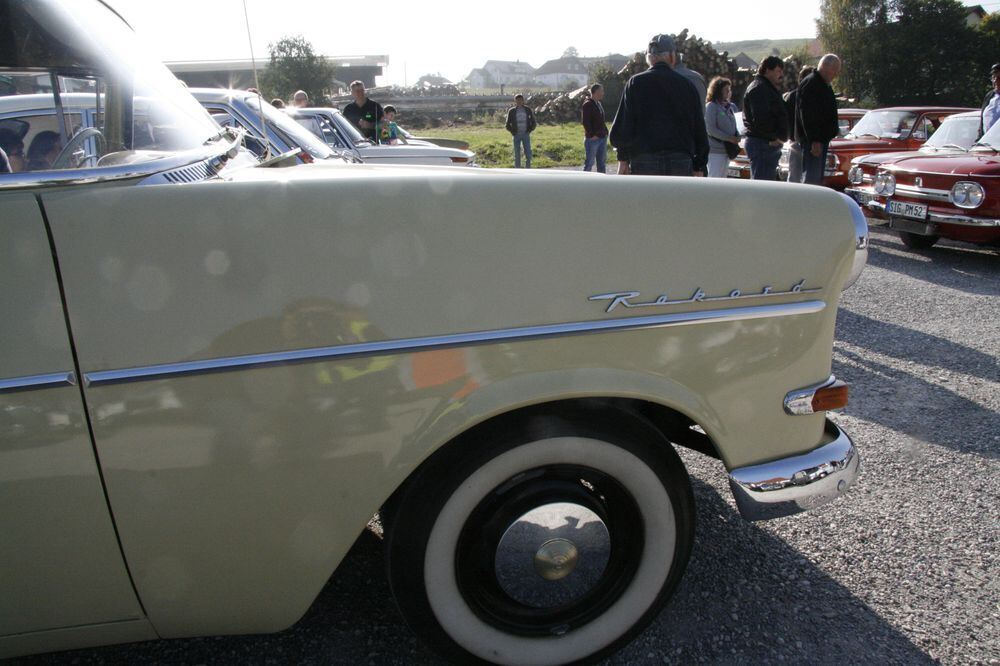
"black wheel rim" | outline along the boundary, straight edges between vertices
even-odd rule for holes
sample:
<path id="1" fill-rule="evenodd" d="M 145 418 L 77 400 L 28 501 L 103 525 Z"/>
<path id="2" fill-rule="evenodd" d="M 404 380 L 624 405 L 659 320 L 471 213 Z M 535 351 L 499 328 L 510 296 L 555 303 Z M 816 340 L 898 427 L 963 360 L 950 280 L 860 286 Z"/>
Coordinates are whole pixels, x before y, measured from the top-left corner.
<path id="1" fill-rule="evenodd" d="M 471 512 L 461 532 L 455 554 L 456 579 L 463 598 L 481 620 L 505 632 L 523 636 L 560 635 L 584 625 L 601 615 L 622 595 L 637 571 L 644 545 L 644 524 L 636 501 L 617 480 L 595 469 L 577 465 L 554 465 L 535 468 L 511 478 L 491 491 Z M 569 529 L 530 526 L 529 534 L 511 536 L 513 527 L 517 529 L 551 507 L 558 513 L 564 507 L 575 507 L 576 515 L 596 517 L 585 526 L 571 524 Z M 510 571 L 508 541 L 520 548 L 513 557 L 517 572 L 527 571 L 533 564 L 521 561 L 527 538 L 537 576 L 526 575 L 523 581 L 505 579 L 498 571 Z M 567 561 L 568 574 L 562 563 Z"/>

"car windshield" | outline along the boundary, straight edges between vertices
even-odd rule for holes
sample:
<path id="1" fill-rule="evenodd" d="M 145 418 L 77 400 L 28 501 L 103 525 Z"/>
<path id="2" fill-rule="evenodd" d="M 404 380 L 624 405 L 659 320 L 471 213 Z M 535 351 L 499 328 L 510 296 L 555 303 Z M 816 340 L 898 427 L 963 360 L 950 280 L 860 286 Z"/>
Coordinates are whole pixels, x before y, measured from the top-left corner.
<path id="1" fill-rule="evenodd" d="M 979 141 L 974 144 L 973 149 L 980 148 L 992 150 L 996 151 L 1000 151 L 1000 123 L 994 123 L 991 128 L 987 131 Z"/>
<path id="2" fill-rule="evenodd" d="M 867 113 L 853 128 L 846 138 L 861 138 L 865 136 L 872 136 L 878 138 L 900 139 L 909 134 L 913 127 L 918 117 L 914 111 L 875 110 Z"/>
<path id="3" fill-rule="evenodd" d="M 258 114 L 263 107 L 263 114 L 267 123 L 280 133 L 293 145 L 300 147 L 316 159 L 325 159 L 337 156 L 327 144 L 294 120 L 287 114 L 276 108 L 265 100 L 261 106 L 258 95 L 248 95 L 245 100 L 248 107 Z"/>
<path id="4" fill-rule="evenodd" d="M 80 0 L 69 5 L 48 0 L 0 0 L 0 148 L 17 159 L 10 160 L 11 175 L 26 171 L 42 172 L 150 163 L 193 150 L 191 160 L 202 159 L 221 136 L 220 128 L 162 64 L 152 60 L 129 26 L 122 19 L 97 0 Z"/>
<path id="5" fill-rule="evenodd" d="M 945 148 L 960 148 L 966 150 L 972 146 L 978 136 L 979 128 L 979 115 L 968 117 L 962 117 L 952 116 L 944 119 L 941 125 L 931 136 L 924 145 L 924 148 L 938 149 Z"/>
<path id="6" fill-rule="evenodd" d="M 332 116 L 335 120 L 337 124 L 337 128 L 342 132 L 347 135 L 351 142 L 355 145 L 362 145 L 371 143 L 355 126 L 340 113 L 333 113 Z"/>

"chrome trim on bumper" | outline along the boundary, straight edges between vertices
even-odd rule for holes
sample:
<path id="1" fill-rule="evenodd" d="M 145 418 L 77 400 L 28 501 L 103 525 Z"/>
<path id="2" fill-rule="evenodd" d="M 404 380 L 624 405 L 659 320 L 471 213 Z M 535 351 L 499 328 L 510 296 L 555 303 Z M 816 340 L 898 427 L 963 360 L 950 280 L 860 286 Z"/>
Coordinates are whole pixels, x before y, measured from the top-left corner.
<path id="1" fill-rule="evenodd" d="M 928 211 L 928 217 L 926 222 L 951 224 L 954 225 L 976 227 L 1000 227 L 1000 219 L 971 216 L 959 214 L 951 214 L 939 213 L 932 211 Z M 885 215 L 885 204 L 878 201 L 872 201 L 867 204 L 868 208 L 873 211 Z"/>
<path id="2" fill-rule="evenodd" d="M 673 313 L 668 314 L 516 328 L 417 338 L 413 338 L 229 357 L 84 373 L 87 387 L 245 369 L 277 366 L 306 362 L 315 362 L 378 355 L 397 354 L 467 345 L 522 341 L 582 334 L 632 330 L 703 323 L 712 323 L 811 314 L 822 311 L 827 305 L 822 299 L 792 303 Z"/>
<path id="3" fill-rule="evenodd" d="M 813 399 L 817 391 L 823 388 L 844 386 L 846 383 L 837 379 L 833 374 L 828 379 L 810 387 L 795 390 L 788 393 L 785 397 L 783 402 L 784 410 L 788 415 L 806 415 L 815 413 L 812 406 Z"/>
<path id="4" fill-rule="evenodd" d="M 791 515 L 823 505 L 845 493 L 857 479 L 860 463 L 859 455 L 848 435 L 827 419 L 826 432 L 834 436 L 834 440 L 807 453 L 753 466 L 738 468 L 729 474 L 730 487 L 742 516 L 749 521 L 765 520 Z"/>
<path id="5" fill-rule="evenodd" d="M 956 214 L 945 214 L 928 211 L 928 220 L 937 223 L 944 223 L 963 226 L 984 227 L 993 227 L 1000 226 L 1000 219 L 988 218 Z"/>
<path id="6" fill-rule="evenodd" d="M 60 372 L 47 374 L 24 376 L 5 379 L 0 379 L 0 393 L 14 392 L 76 385 L 76 376 L 74 372 Z"/>

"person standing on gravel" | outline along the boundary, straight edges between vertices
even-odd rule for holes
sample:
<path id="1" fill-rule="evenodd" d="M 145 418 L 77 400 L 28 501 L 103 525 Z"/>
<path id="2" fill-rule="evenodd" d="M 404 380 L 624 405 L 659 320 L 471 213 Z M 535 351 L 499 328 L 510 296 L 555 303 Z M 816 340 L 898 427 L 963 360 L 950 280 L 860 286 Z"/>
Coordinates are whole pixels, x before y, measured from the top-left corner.
<path id="1" fill-rule="evenodd" d="M 646 57 L 649 69 L 633 76 L 626 85 L 610 133 L 611 144 L 619 151 L 619 159 L 624 155 L 628 156 L 630 173 L 637 175 L 703 176 L 706 168 L 709 150 L 704 114 L 704 105 L 692 83 L 672 70 L 677 61 L 676 47 L 672 36 L 661 34 L 650 39 Z"/>
<path id="2" fill-rule="evenodd" d="M 521 152 L 523 147 L 526 168 L 531 168 L 532 152 L 531 153 L 530 133 L 537 127 L 532 110 L 526 106 L 524 96 L 520 93 L 514 96 L 515 106 L 508 109 L 505 127 L 511 134 L 513 138 L 514 168 L 521 168 Z"/>
<path id="3" fill-rule="evenodd" d="M 792 139 L 789 143 L 788 173 L 787 182 L 794 183 L 801 183 L 802 165 L 802 148 L 794 138 L 796 123 L 796 107 L 798 91 L 797 86 L 783 95 L 788 123 L 789 132 Z M 811 66 L 805 66 L 800 69 L 797 82 L 801 83 L 806 77 L 814 72 L 815 68 Z"/>
<path id="4" fill-rule="evenodd" d="M 595 82 L 590 88 L 590 95 L 581 107 L 581 115 L 585 138 L 585 158 L 584 171 L 589 171 L 596 165 L 597 173 L 606 173 L 607 138 L 608 134 L 605 113 L 602 103 L 604 95 L 604 87 L 600 84 Z"/>
<path id="5" fill-rule="evenodd" d="M 708 158 L 708 178 L 727 178 L 726 170 L 729 160 L 729 150 L 733 151 L 734 155 L 738 152 L 740 139 L 735 116 L 736 107 L 731 101 L 732 84 L 730 79 L 716 75 L 712 80 L 706 94 L 705 121 L 709 138 L 710 152 Z"/>
<path id="6" fill-rule="evenodd" d="M 744 120 L 747 136 L 745 144 L 746 152 L 750 160 L 751 178 L 755 180 L 776 180 L 782 145 L 788 137 L 787 115 L 782 97 L 778 88 L 784 78 L 784 63 L 778 56 L 769 56 L 760 63 L 757 74 L 746 90 L 744 97 Z"/>
<path id="7" fill-rule="evenodd" d="M 795 134 L 803 152 L 802 183 L 821 185 L 823 180 L 829 142 L 839 135 L 839 127 L 836 97 L 830 84 L 840 74 L 841 64 L 839 57 L 833 54 L 827 54 L 821 58 L 817 71 L 807 76 L 799 85 L 797 96 L 796 123 Z"/>

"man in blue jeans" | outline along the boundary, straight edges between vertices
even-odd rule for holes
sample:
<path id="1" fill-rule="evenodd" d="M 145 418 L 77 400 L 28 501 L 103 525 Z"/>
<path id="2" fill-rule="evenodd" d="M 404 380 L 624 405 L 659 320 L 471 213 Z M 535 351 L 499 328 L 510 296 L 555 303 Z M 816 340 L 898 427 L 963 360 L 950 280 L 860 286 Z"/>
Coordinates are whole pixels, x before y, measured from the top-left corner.
<path id="1" fill-rule="evenodd" d="M 784 74 L 784 62 L 776 56 L 769 56 L 760 63 L 757 74 L 748 87 L 744 97 L 744 119 L 747 137 L 745 145 L 751 168 L 751 178 L 755 180 L 776 180 L 778 164 L 783 143 L 788 138 L 787 113 L 778 87 L 782 85 Z"/>
<path id="2" fill-rule="evenodd" d="M 508 110 L 505 128 L 511 133 L 513 138 L 514 158 L 514 168 L 521 168 L 521 152 L 523 147 L 525 158 L 525 164 L 527 168 L 531 167 L 532 156 L 530 138 L 530 133 L 535 129 L 536 125 L 532 110 L 526 106 L 523 94 L 518 94 L 514 97 L 515 105 Z"/>
<path id="3" fill-rule="evenodd" d="M 604 96 L 604 87 L 600 84 L 595 82 L 590 88 L 590 96 L 581 107 L 581 115 L 585 136 L 585 158 L 584 171 L 589 171 L 596 165 L 597 173 L 606 173 L 607 137 L 608 133 L 602 101 Z"/>
<path id="4" fill-rule="evenodd" d="M 835 54 L 827 54 L 822 57 L 816 72 L 808 76 L 800 83 L 797 95 L 796 124 L 795 133 L 802 150 L 802 183 L 822 185 L 829 143 L 839 132 L 837 105 L 834 93 L 830 84 L 839 75 L 841 68 L 841 61 Z"/>
<path id="5" fill-rule="evenodd" d="M 707 166 L 709 147 L 704 115 L 704 100 L 700 99 L 693 84 L 672 69 L 678 60 L 675 42 L 670 35 L 658 34 L 649 41 L 646 58 L 649 69 L 633 76 L 626 84 L 610 133 L 611 144 L 619 151 L 619 162 L 627 155 L 628 161 L 627 171 L 635 175 L 703 176 Z"/>

